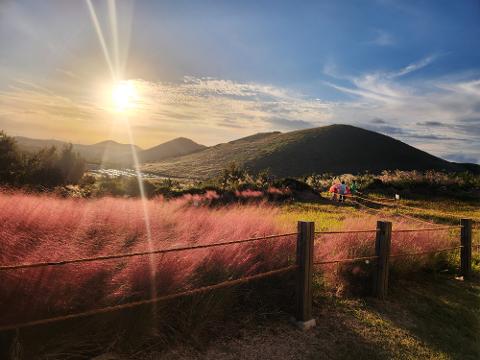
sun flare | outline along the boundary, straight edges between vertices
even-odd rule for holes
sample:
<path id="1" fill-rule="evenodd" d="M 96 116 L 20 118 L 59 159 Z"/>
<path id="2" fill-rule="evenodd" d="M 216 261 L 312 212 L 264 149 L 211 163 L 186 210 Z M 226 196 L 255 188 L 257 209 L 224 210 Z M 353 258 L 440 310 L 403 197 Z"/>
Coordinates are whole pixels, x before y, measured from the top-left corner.
<path id="1" fill-rule="evenodd" d="M 119 112 L 124 112 L 134 107 L 136 99 L 138 98 L 138 93 L 136 88 L 134 84 L 130 81 L 121 81 L 113 85 L 111 97 L 112 103 L 114 109 Z"/>

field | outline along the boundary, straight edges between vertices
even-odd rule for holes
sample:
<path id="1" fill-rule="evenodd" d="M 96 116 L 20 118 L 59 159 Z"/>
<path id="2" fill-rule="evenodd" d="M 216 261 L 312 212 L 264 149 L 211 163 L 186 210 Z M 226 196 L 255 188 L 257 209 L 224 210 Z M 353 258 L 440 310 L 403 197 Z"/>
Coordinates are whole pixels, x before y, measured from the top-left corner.
<path id="1" fill-rule="evenodd" d="M 191 195 L 169 201 L 159 198 L 147 200 L 119 198 L 75 199 L 4 191 L 0 196 L 0 240 L 2 244 L 0 265 L 6 265 L 52 261 L 173 248 L 188 245 L 198 245 L 295 232 L 297 220 L 315 221 L 317 230 L 371 230 L 379 218 L 391 220 L 395 229 L 413 229 L 431 226 L 431 222 L 456 225 L 459 221 L 444 214 L 472 217 L 480 215 L 474 204 L 442 200 L 437 202 L 411 201 L 400 203 L 410 207 L 407 216 L 405 209 L 379 208 L 351 203 L 341 204 L 325 201 L 317 203 L 293 203 L 277 205 L 262 202 L 221 206 L 210 206 L 217 194 Z M 121 259 L 27 269 L 2 271 L 0 284 L 1 306 L 4 311 L 0 325 L 29 321 L 95 309 L 192 289 L 263 272 L 292 264 L 295 252 L 295 235 L 255 243 L 240 244 L 211 249 L 201 249 Z M 155 342 L 168 348 L 176 334 L 191 334 L 186 337 L 196 345 L 207 343 L 205 337 L 225 319 L 232 308 L 246 310 L 287 313 L 292 299 L 291 293 L 279 303 L 272 294 L 289 293 L 288 283 L 271 279 L 236 290 L 221 291 L 219 295 L 196 297 L 188 301 L 169 302 L 158 307 L 132 313 L 143 317 L 136 329 L 144 335 L 138 328 L 156 328 Z M 320 302 L 331 304 L 328 295 L 354 297 L 368 294 L 373 265 L 368 262 L 341 265 L 329 264 L 318 269 L 316 296 Z M 353 234 L 318 234 L 315 243 L 315 260 L 325 260 L 373 255 L 375 234 L 371 233 Z M 48 329 L 54 333 L 60 332 L 64 338 L 40 347 L 33 339 L 39 336 L 37 331 L 27 331 L 23 342 L 50 359 L 59 351 L 73 351 L 72 357 L 95 353 L 98 345 L 89 340 L 79 348 L 78 342 L 94 326 L 99 331 L 103 329 L 95 320 L 84 320 L 79 331 L 66 324 Z M 454 274 L 458 265 L 458 253 L 451 252 L 392 260 L 391 269 L 393 287 L 424 272 Z M 458 229 L 429 232 L 393 233 L 392 254 L 432 250 L 458 245 Z M 111 313 L 103 322 L 111 326 L 116 323 L 130 326 L 133 320 L 126 314 L 120 319 Z M 478 270 L 478 257 L 473 266 Z M 121 335 L 108 335 L 118 339 Z"/>

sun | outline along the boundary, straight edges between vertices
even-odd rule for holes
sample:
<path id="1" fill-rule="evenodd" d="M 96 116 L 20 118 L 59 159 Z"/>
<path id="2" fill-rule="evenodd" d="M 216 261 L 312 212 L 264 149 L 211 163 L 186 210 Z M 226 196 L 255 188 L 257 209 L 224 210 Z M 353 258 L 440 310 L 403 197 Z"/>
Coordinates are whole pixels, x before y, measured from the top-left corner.
<path id="1" fill-rule="evenodd" d="M 113 85 L 112 89 L 111 98 L 113 107 L 116 111 L 120 112 L 124 112 L 128 110 L 133 108 L 138 95 L 135 85 L 130 81 L 121 81 Z"/>

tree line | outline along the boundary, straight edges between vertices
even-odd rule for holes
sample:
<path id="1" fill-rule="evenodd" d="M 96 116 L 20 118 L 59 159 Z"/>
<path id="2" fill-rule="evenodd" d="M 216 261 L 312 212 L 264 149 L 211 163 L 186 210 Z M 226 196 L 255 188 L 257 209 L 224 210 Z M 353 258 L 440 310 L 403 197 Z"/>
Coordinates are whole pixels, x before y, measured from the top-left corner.
<path id="1" fill-rule="evenodd" d="M 73 151 L 73 145 L 69 144 L 58 150 L 55 146 L 45 148 L 35 152 L 24 152 L 19 149 L 15 139 L 9 136 L 3 131 L 0 130 L 0 184 L 15 186 L 33 185 L 34 186 L 52 187 L 70 184 L 76 184 L 82 177 L 85 171 L 86 166 L 85 161 L 79 154 Z"/>

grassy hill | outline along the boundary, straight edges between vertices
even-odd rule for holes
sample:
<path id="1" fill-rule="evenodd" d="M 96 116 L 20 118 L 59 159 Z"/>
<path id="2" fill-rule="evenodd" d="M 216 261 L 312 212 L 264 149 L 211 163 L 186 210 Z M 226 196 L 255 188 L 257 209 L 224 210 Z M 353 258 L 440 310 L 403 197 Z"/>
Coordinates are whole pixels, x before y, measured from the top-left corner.
<path id="1" fill-rule="evenodd" d="M 195 153 L 145 165 L 144 170 L 167 176 L 197 178 L 206 178 L 217 174 L 228 164 L 233 162 L 254 172 L 269 168 L 272 174 L 279 176 L 300 176 L 316 173 L 354 173 L 366 171 L 377 172 L 384 170 L 425 170 L 430 169 L 452 171 L 465 171 L 467 166 L 446 161 L 390 137 L 371 131 L 348 125 L 333 125 L 322 127 L 285 133 L 275 132 L 258 134 L 227 143 L 217 145 Z M 472 165 L 476 170 L 479 165 Z"/>
<path id="2" fill-rule="evenodd" d="M 111 140 L 107 140 L 91 145 L 77 144 L 73 144 L 73 148 L 84 158 L 91 163 L 104 164 L 108 166 L 113 165 L 130 166 L 133 164 L 132 147 L 130 144 L 122 144 Z M 198 144 L 187 138 L 177 138 L 148 149 L 144 150 L 134 144 L 134 147 L 141 161 L 159 161 L 168 158 L 187 154 L 204 149 L 205 146 Z M 66 142 L 55 140 L 33 139 L 19 136 L 15 138 L 20 149 L 29 152 L 37 151 L 43 148 L 53 146 L 60 148 L 68 144 Z"/>
<path id="3" fill-rule="evenodd" d="M 161 144 L 151 148 L 143 151 L 139 153 L 139 157 L 142 162 L 149 162 L 158 161 L 169 158 L 188 154 L 196 152 L 207 148 L 206 146 L 198 144 L 190 139 L 182 137 L 180 137 Z"/>
<path id="4" fill-rule="evenodd" d="M 123 144 L 110 140 L 109 140 L 90 145 L 78 144 L 73 144 L 73 149 L 77 152 L 88 162 L 95 163 L 114 164 L 127 166 L 133 163 L 132 149 L 130 144 Z M 40 150 L 42 148 L 54 146 L 60 149 L 68 143 L 57 140 L 51 140 L 35 139 L 23 137 L 17 137 L 15 138 L 20 149 L 31 152 Z M 134 146 L 137 152 L 142 151 L 138 146 Z"/>

